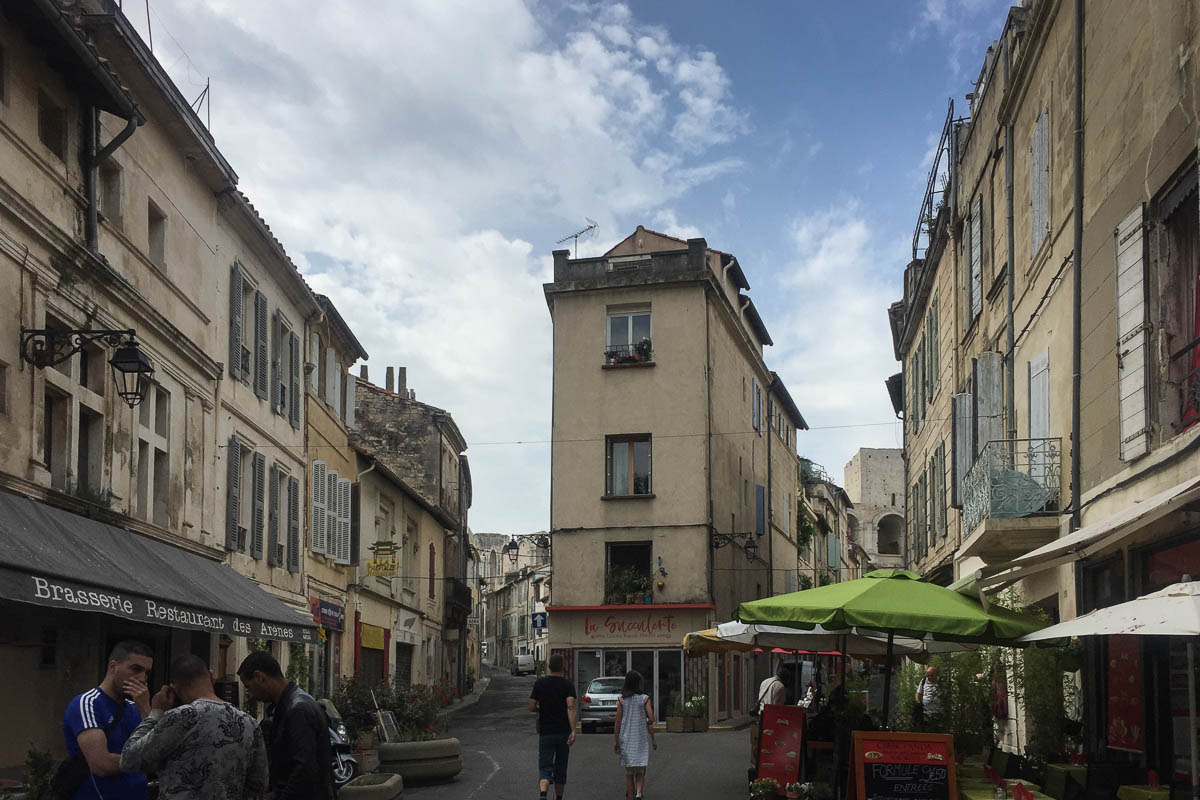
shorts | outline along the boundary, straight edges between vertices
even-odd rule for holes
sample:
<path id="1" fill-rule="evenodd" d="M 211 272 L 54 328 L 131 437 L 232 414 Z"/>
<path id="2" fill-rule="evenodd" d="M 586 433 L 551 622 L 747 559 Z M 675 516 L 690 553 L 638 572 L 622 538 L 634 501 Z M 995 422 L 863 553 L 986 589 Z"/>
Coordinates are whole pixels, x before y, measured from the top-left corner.
<path id="1" fill-rule="evenodd" d="M 539 779 L 552 781 L 557 784 L 565 784 L 569 757 L 569 749 L 568 741 L 570 733 L 564 733 L 539 734 L 538 747 L 538 757 Z"/>
<path id="2" fill-rule="evenodd" d="M 646 766 L 625 766 L 625 775 L 634 776 L 644 775 L 646 771 Z"/>

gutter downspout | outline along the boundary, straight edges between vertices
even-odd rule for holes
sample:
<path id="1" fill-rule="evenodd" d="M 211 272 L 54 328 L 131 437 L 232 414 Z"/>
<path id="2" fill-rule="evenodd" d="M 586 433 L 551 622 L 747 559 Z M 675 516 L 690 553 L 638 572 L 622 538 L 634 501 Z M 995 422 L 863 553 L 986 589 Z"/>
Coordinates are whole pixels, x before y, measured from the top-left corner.
<path id="1" fill-rule="evenodd" d="M 774 570 L 772 521 L 773 517 L 772 490 L 772 464 L 771 421 L 768 417 L 766 429 L 767 484 L 766 488 L 765 533 L 768 539 L 767 561 L 768 565 L 768 576 L 767 597 L 774 597 L 773 586 Z M 769 395 L 773 391 L 778 379 L 771 382 L 768 392 L 769 407 L 773 405 Z"/>
<path id="2" fill-rule="evenodd" d="M 1072 424 L 1071 439 L 1072 445 L 1071 468 L 1071 532 L 1080 527 L 1081 475 L 1081 336 L 1083 213 L 1083 116 L 1084 0 L 1075 0 L 1074 59 L 1075 63 L 1074 110 L 1074 195 L 1073 226 L 1074 230 L 1072 318 Z"/>
<path id="3" fill-rule="evenodd" d="M 706 433 L 706 477 L 708 542 L 706 543 L 708 555 L 708 593 L 710 600 L 715 608 L 716 602 L 714 581 L 715 577 L 715 552 L 712 546 L 714 527 L 712 460 L 712 395 L 710 317 L 709 292 L 705 289 L 705 309 L 706 357 L 705 380 L 707 396 Z"/>
<path id="4" fill-rule="evenodd" d="M 84 189 L 86 200 L 85 231 L 85 242 L 88 249 L 98 255 L 98 212 L 97 181 L 98 169 L 134 132 L 143 121 L 138 115 L 126 119 L 126 126 L 105 146 L 97 152 L 99 135 L 98 110 L 93 106 L 88 106 L 84 113 L 85 130 L 84 135 L 86 143 L 84 162 Z"/>
<path id="5" fill-rule="evenodd" d="M 1017 439 L 1017 424 L 1015 406 L 1015 338 L 1013 329 L 1014 321 L 1015 240 L 1014 219 L 1014 161 L 1013 157 L 1014 137 L 1013 125 L 1010 121 L 1005 127 L 1005 176 L 1007 231 L 1007 243 L 1006 340 L 1006 359 L 1008 368 L 1006 379 L 1006 395 L 1009 422 L 1007 436 L 1011 442 Z M 1008 57 L 1008 50 L 1006 46 L 1006 60 Z"/>

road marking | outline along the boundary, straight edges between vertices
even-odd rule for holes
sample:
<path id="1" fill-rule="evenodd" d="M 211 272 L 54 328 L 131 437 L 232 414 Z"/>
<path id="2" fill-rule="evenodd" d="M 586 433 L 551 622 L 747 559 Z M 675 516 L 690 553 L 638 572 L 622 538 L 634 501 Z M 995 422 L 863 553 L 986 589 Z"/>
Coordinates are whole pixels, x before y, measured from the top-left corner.
<path id="1" fill-rule="evenodd" d="M 484 751 L 480 750 L 470 750 L 469 752 L 479 753 L 488 759 L 492 765 L 492 770 L 484 780 L 467 795 L 466 800 L 470 800 L 485 786 L 490 782 L 501 769 L 500 765 L 491 755 Z"/>

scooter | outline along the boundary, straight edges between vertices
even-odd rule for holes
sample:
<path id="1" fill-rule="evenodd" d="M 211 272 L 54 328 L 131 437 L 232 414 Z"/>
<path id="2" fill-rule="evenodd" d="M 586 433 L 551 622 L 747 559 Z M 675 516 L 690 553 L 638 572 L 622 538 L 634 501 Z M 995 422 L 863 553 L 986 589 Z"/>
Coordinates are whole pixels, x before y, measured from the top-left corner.
<path id="1" fill-rule="evenodd" d="M 346 727 L 336 707 L 327 699 L 323 699 L 318 702 L 325 712 L 329 728 L 332 762 L 332 773 L 335 791 L 339 790 L 360 774 L 360 768 L 353 754 Z"/>

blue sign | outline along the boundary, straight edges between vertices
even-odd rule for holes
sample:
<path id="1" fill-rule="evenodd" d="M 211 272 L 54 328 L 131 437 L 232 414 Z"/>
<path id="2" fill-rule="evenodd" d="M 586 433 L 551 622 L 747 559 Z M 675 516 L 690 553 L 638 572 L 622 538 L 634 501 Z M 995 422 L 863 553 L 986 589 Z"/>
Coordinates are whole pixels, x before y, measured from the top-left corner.
<path id="1" fill-rule="evenodd" d="M 531 629 L 546 629 L 548 622 L 548 616 L 546 612 L 536 612 L 531 615 Z"/>

